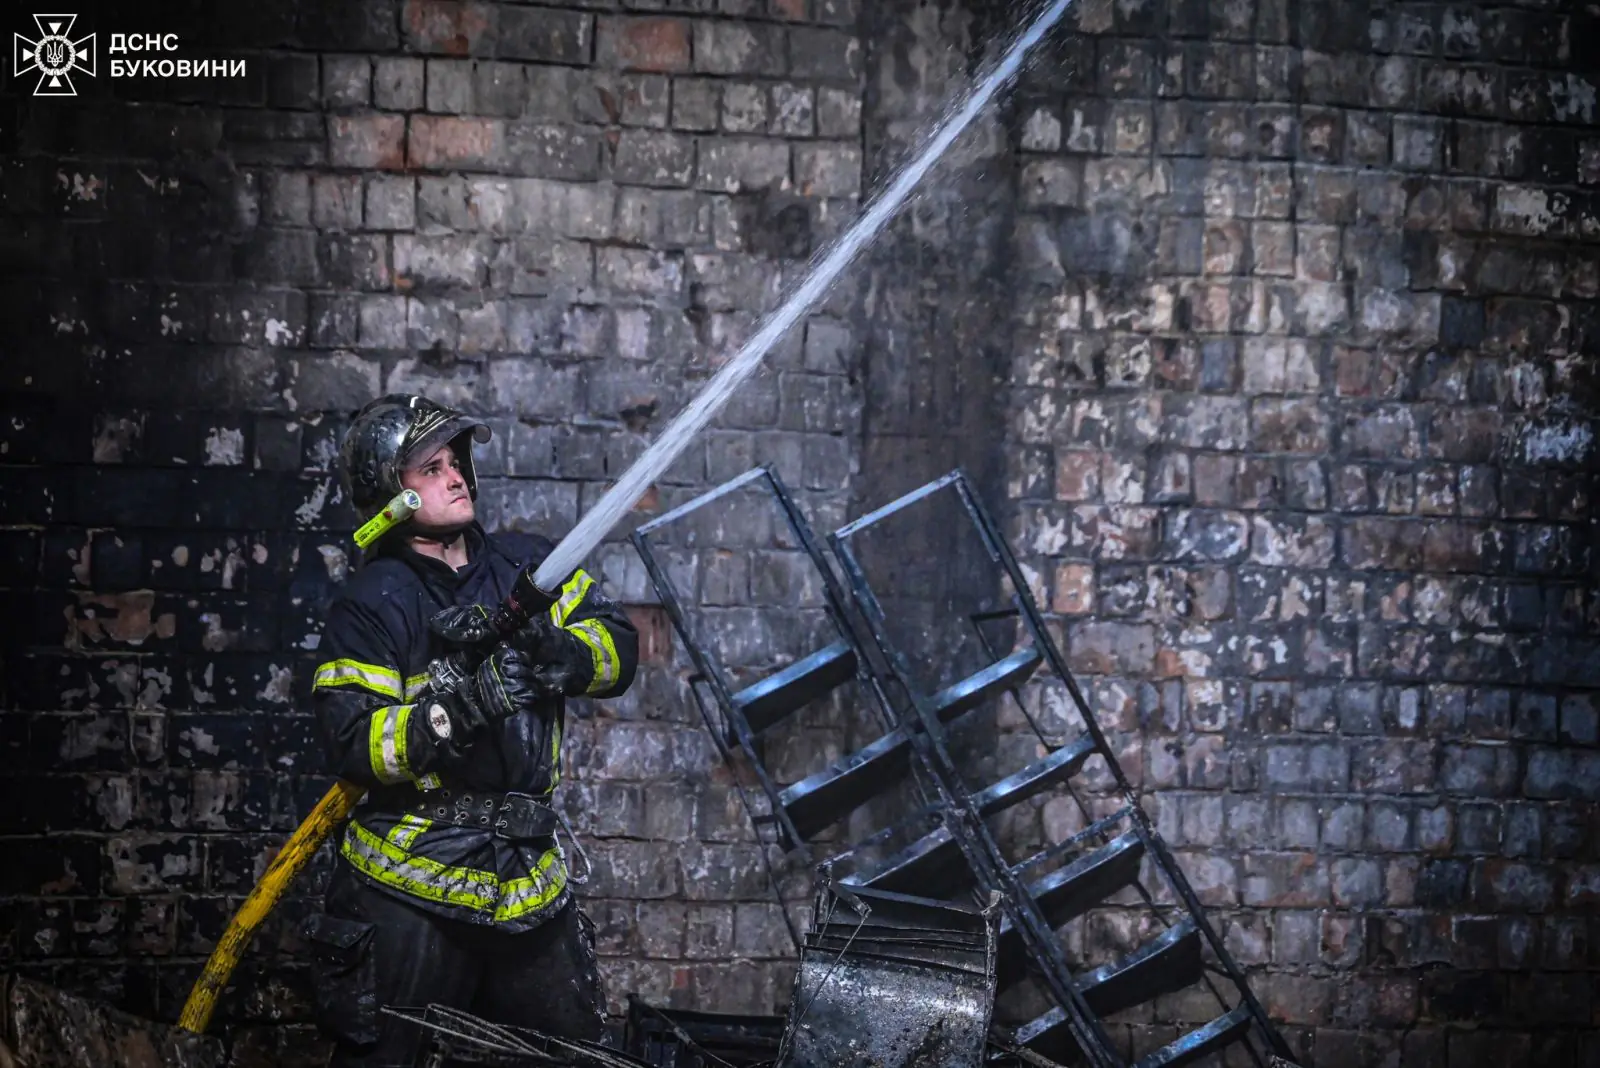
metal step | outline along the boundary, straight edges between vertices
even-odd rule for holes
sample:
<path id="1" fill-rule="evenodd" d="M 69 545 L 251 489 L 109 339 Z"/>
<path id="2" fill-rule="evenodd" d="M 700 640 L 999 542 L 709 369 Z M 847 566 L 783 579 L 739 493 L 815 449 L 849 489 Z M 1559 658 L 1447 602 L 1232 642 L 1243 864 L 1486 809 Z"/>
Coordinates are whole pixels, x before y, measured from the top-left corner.
<path id="1" fill-rule="evenodd" d="M 941 826 L 888 859 L 879 870 L 869 875 L 854 874 L 842 881 L 847 885 L 859 885 L 881 890 L 905 893 L 915 890 L 930 897 L 947 898 L 960 891 L 971 879 L 959 850 L 947 828 Z"/>
<path id="2" fill-rule="evenodd" d="M 1062 747 L 972 796 L 973 803 L 984 816 L 991 815 L 1042 792 L 1058 782 L 1076 773 L 1095 750 L 1093 740 L 1086 736 Z"/>
<path id="3" fill-rule="evenodd" d="M 1126 957 L 1089 972 L 1077 979 L 1078 988 L 1091 1009 L 1102 1018 L 1193 984 L 1202 977 L 1201 939 L 1194 919 L 1187 917 Z M 1063 1009 L 1056 1007 L 1018 1029 L 1015 1040 L 1047 1058 L 1068 1062 L 1078 1054 Z"/>
<path id="4" fill-rule="evenodd" d="M 909 735 L 903 727 L 780 791 L 779 800 L 802 839 L 808 839 L 869 800 L 906 773 L 909 766 Z"/>
<path id="5" fill-rule="evenodd" d="M 902 727 L 782 791 L 779 797 L 801 837 L 807 839 L 858 807 L 904 774 L 909 766 L 909 733 Z M 947 723 L 968 712 L 993 695 L 1027 680 L 1043 658 L 1034 646 L 999 660 L 941 692 L 934 700 L 934 708 L 941 722 Z M 1051 761 L 1066 762 L 1076 758 L 1076 742 L 991 788 L 1028 790 L 1015 800 L 1047 787 L 1058 769 Z M 1000 808 L 1014 802 L 1006 793 L 997 793 L 989 800 Z M 882 887 L 929 893 L 926 887 L 898 883 Z"/>
<path id="6" fill-rule="evenodd" d="M 964 888 L 970 880 L 954 841 L 946 828 L 939 827 L 888 859 L 878 870 L 870 874 L 856 873 L 841 881 L 848 885 L 860 885 L 907 893 L 911 892 L 936 897 L 948 896 Z M 1029 798 L 1075 773 L 1094 750 L 1092 740 L 1083 738 L 1054 752 L 974 795 L 971 799 L 980 815 L 987 817 Z"/>
<path id="7" fill-rule="evenodd" d="M 806 704 L 824 695 L 854 676 L 856 665 L 856 654 L 848 641 L 842 640 L 812 654 L 734 694 L 731 699 L 732 706 L 742 713 L 754 734 L 759 734 Z M 730 745 L 737 741 L 730 733 Z"/>
<path id="8" fill-rule="evenodd" d="M 941 691 L 932 698 L 933 708 L 942 722 L 946 722 L 959 715 L 974 708 L 996 695 L 1026 682 L 1043 660 L 1037 647 L 1031 646 L 1011 654 Z"/>
<path id="9" fill-rule="evenodd" d="M 1107 1016 L 1199 982 L 1203 973 L 1202 942 L 1194 918 L 1186 917 L 1123 959 L 1102 966 L 1084 975 L 1080 980 L 1086 1001 L 1100 1016 Z"/>
<path id="10" fill-rule="evenodd" d="M 1028 886 L 1029 892 L 1052 928 L 1060 927 L 1136 880 L 1145 852 L 1145 842 L 1136 831 L 1129 831 Z M 1026 946 L 1019 932 L 1014 929 L 1008 916 L 1003 919 L 1000 930 L 998 971 L 1000 984 L 1004 987 L 1020 979 L 1025 972 Z"/>
<path id="11" fill-rule="evenodd" d="M 1136 1062 L 1133 1068 L 1174 1068 L 1191 1063 L 1223 1048 L 1242 1037 L 1251 1026 L 1251 1017 L 1247 1008 L 1242 1006 L 1210 1022 L 1198 1030 L 1185 1035 Z"/>

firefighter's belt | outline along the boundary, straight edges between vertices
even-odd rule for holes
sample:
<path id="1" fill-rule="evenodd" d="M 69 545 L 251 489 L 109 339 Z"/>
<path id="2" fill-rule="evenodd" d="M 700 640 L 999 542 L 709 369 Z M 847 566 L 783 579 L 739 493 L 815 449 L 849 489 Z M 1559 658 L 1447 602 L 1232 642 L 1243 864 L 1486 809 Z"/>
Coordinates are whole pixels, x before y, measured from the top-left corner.
<path id="1" fill-rule="evenodd" d="M 407 806 L 407 811 L 443 824 L 479 827 L 505 839 L 520 840 L 553 836 L 560 823 L 559 816 L 550 805 L 530 795 L 519 793 L 463 793 L 447 789 L 428 794 Z"/>

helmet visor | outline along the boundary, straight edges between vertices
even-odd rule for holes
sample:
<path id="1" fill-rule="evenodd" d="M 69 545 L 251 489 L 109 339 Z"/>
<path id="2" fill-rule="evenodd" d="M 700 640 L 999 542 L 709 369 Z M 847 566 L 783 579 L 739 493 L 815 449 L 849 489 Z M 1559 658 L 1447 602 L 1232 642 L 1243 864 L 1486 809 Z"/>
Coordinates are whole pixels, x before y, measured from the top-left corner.
<path id="1" fill-rule="evenodd" d="M 411 467 L 416 462 L 425 459 L 441 446 L 468 432 L 472 434 L 473 441 L 480 444 L 488 442 L 492 436 L 492 430 L 480 420 L 460 413 L 439 413 L 440 418 L 429 418 L 414 428 L 403 445 L 399 458 L 399 465 L 402 469 Z"/>

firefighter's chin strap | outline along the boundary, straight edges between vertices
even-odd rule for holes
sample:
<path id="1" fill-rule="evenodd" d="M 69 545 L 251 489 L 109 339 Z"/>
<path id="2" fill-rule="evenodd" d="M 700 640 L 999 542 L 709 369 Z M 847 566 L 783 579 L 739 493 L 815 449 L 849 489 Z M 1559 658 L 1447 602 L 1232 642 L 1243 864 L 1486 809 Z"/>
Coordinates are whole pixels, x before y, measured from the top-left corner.
<path id="1" fill-rule="evenodd" d="M 408 536 L 426 541 L 433 541 L 446 546 L 467 532 L 473 521 L 470 519 L 463 523 L 451 523 L 444 526 L 424 526 L 413 517 L 405 521 L 404 530 Z"/>

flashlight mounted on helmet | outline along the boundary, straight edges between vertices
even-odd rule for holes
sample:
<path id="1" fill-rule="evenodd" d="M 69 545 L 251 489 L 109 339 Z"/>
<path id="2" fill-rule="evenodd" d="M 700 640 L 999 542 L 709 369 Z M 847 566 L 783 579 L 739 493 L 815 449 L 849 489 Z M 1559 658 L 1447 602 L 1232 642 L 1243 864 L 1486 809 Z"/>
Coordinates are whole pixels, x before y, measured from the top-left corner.
<path id="1" fill-rule="evenodd" d="M 359 548 L 366 550 L 385 534 L 406 520 L 423 506 L 421 496 L 415 490 L 405 489 L 399 493 L 376 515 L 355 532 L 353 539 Z"/>

